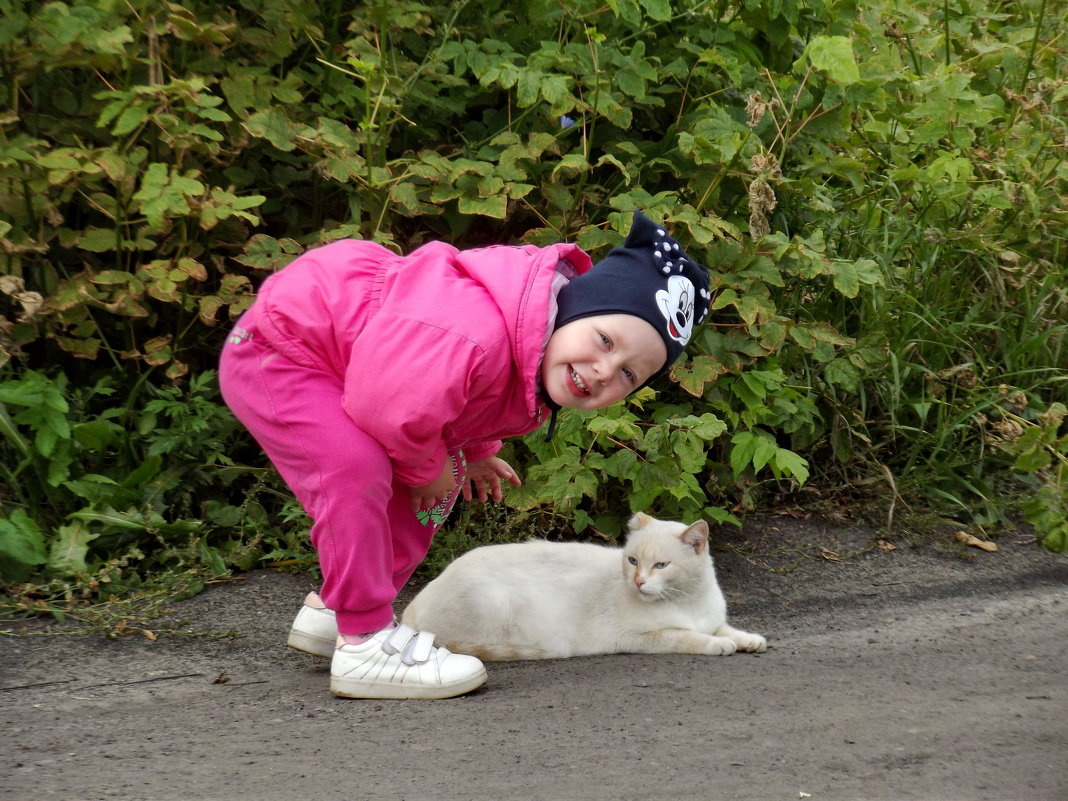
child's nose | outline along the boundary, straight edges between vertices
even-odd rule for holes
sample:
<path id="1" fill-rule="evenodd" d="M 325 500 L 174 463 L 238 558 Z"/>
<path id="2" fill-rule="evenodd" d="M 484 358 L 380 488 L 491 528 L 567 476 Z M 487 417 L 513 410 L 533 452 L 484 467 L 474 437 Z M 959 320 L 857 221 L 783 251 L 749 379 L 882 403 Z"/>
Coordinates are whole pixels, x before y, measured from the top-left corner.
<path id="1" fill-rule="evenodd" d="M 609 383 L 619 370 L 620 366 L 620 360 L 613 355 L 607 355 L 596 364 L 595 368 L 597 379 L 603 384 Z"/>

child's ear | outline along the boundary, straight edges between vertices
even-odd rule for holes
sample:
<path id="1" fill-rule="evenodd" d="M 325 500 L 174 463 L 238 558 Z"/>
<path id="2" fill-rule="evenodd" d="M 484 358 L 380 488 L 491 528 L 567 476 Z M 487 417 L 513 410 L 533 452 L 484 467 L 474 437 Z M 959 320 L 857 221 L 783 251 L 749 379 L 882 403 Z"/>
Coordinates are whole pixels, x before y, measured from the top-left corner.
<path id="1" fill-rule="evenodd" d="M 648 525 L 653 520 L 650 516 L 644 513 L 639 512 L 632 516 L 628 522 L 628 528 L 632 531 L 636 531 Z"/>
<path id="2" fill-rule="evenodd" d="M 680 540 L 686 545 L 693 548 L 697 554 L 701 553 L 707 548 L 709 533 L 709 528 L 707 522 L 703 520 L 699 520 L 690 526 L 680 534 Z"/>

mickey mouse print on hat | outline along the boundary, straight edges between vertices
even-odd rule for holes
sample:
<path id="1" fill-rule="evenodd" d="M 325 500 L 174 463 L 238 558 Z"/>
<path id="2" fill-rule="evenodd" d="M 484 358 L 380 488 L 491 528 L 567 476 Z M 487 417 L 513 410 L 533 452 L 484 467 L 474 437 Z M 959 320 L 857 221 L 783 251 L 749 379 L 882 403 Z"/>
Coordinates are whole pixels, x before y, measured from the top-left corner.
<path id="1" fill-rule="evenodd" d="M 664 365 L 649 381 L 659 377 L 678 359 L 691 338 L 694 326 L 703 322 L 708 313 L 711 296 L 707 270 L 689 257 L 680 245 L 666 231 L 639 211 L 635 211 L 631 229 L 623 245 L 613 249 L 587 272 L 577 277 L 559 293 L 556 328 L 578 319 L 594 315 L 618 313 L 632 314 L 649 322 L 661 336 L 668 350 Z"/>

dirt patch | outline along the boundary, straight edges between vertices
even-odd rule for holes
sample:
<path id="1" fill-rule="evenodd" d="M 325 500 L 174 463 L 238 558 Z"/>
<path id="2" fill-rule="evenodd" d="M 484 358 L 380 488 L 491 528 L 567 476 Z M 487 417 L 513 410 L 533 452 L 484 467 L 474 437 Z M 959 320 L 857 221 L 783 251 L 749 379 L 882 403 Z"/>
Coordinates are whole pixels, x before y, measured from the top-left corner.
<path id="1" fill-rule="evenodd" d="M 169 618 L 153 623 L 158 639 L 137 635 L 115 640 L 38 623 L 1 626 L 21 635 L 0 637 L 0 720 L 8 737 L 0 758 L 0 799 L 417 799 L 816 799 L 1068 799 L 1068 779 L 1061 765 L 1068 743 L 1068 692 L 1063 647 L 1068 638 L 1068 559 L 1043 552 L 1022 538 L 1001 538 L 994 554 L 952 542 L 881 549 L 872 530 L 840 522 L 783 518 L 752 519 L 742 532 L 720 531 L 714 536 L 717 571 L 736 624 L 769 637 L 767 654 L 723 657 L 625 655 L 491 665 L 488 686 L 466 697 L 442 702 L 341 701 L 328 695 L 328 662 L 285 648 L 287 627 L 311 581 L 308 576 L 258 571 L 174 605 Z"/>

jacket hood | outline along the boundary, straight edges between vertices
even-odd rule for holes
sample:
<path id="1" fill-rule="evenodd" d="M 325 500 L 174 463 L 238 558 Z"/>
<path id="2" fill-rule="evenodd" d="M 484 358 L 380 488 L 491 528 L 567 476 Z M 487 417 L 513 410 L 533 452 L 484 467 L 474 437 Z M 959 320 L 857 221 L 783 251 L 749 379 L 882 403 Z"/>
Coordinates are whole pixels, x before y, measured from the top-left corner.
<path id="1" fill-rule="evenodd" d="M 553 319 L 556 313 L 556 292 L 562 281 L 554 289 L 554 280 L 558 274 L 569 280 L 588 271 L 593 266 L 589 255 L 575 244 L 557 244 L 545 247 L 528 246 L 495 246 L 458 252 L 456 263 L 459 270 L 484 287 L 497 304 L 509 326 L 508 334 L 513 358 L 521 375 L 535 377 L 525 391 L 531 414 L 544 402 L 540 397 L 540 364 L 547 340 L 553 329 Z"/>

